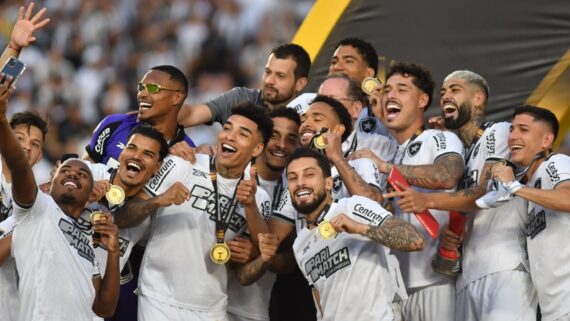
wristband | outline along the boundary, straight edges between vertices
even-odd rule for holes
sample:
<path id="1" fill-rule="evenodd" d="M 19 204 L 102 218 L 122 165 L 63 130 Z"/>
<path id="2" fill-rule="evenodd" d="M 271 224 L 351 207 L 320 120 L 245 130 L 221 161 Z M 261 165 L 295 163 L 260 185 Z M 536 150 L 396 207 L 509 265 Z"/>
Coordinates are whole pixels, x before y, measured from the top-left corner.
<path id="1" fill-rule="evenodd" d="M 506 183 L 502 182 L 502 185 L 507 189 L 509 193 L 513 195 L 524 186 L 519 182 L 515 180 L 512 181 L 508 183 Z"/>

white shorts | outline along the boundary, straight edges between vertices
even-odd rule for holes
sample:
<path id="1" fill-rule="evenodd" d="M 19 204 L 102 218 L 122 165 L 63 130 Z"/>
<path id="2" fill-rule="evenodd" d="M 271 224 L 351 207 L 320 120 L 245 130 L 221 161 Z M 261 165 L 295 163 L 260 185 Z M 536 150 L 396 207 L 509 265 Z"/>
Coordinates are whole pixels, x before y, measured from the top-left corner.
<path id="1" fill-rule="evenodd" d="M 531 280 L 530 274 L 524 271 L 514 270 L 508 270 L 491 274 L 481 278 L 469 284 L 457 293 L 456 320 L 473 321 L 479 320 L 492 321 L 535 321 L 538 301 L 537 295 Z"/>
<path id="2" fill-rule="evenodd" d="M 138 294 L 138 321 L 229 321 L 225 312 L 208 312 L 186 309 L 187 308 L 176 307 L 143 295 Z"/>
<path id="3" fill-rule="evenodd" d="M 409 298 L 402 303 L 402 312 L 403 320 L 408 321 L 452 321 L 455 314 L 455 287 L 453 281 L 450 279 L 449 283 L 438 284 L 426 287 L 420 290 L 414 292 L 408 293 Z"/>

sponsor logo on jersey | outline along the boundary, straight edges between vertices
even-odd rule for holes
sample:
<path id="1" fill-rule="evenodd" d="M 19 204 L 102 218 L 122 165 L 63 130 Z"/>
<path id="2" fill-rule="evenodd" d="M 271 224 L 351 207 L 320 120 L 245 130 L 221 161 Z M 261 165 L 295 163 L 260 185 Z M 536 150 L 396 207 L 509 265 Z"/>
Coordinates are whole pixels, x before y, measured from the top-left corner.
<path id="1" fill-rule="evenodd" d="M 478 185 L 479 177 L 479 170 L 472 170 L 468 167 L 467 166 L 464 172 L 464 177 L 459 187 L 459 189 L 463 189 Z"/>
<path id="2" fill-rule="evenodd" d="M 103 147 L 106 140 L 106 139 L 110 137 L 111 129 L 109 128 L 105 128 L 99 135 L 97 138 L 97 142 L 94 148 L 95 152 L 102 154 L 103 152 Z"/>
<path id="3" fill-rule="evenodd" d="M 446 144 L 446 136 L 442 133 L 438 133 L 434 136 L 433 137 L 436 143 L 437 149 L 437 151 L 443 151 L 447 149 Z"/>
<path id="4" fill-rule="evenodd" d="M 206 187 L 195 184 L 190 192 L 191 196 L 191 206 L 200 211 L 204 211 L 208 214 L 211 221 L 216 221 L 216 212 L 215 193 L 210 189 Z M 237 233 L 241 231 L 246 226 L 247 222 L 245 218 L 235 211 L 240 208 L 239 204 L 235 208 L 229 219 L 228 226 L 229 229 Z M 231 204 L 230 203 L 231 199 L 224 195 L 219 195 L 219 209 L 222 215 L 222 220 L 225 222 L 228 217 L 228 212 Z M 269 202 L 267 207 L 270 208 Z"/>
<path id="5" fill-rule="evenodd" d="M 529 220 L 530 222 L 527 228 L 527 236 L 531 238 L 532 239 L 542 231 L 546 228 L 545 210 L 541 210 L 538 214 L 534 215 L 535 209 L 533 208 L 529 214 Z"/>
<path id="6" fill-rule="evenodd" d="M 72 223 L 64 219 L 60 219 L 58 226 L 63 233 L 70 246 L 76 249 L 79 255 L 93 264 L 94 260 L 94 253 L 93 249 L 90 244 L 91 240 L 82 230 L 77 227 Z"/>
<path id="7" fill-rule="evenodd" d="M 292 106 L 288 107 L 294 109 L 297 113 L 302 114 L 305 108 L 304 108 L 305 106 L 300 103 L 298 104 L 294 106 Z"/>
<path id="8" fill-rule="evenodd" d="M 341 179 L 340 175 L 333 177 L 333 193 L 339 193 L 343 185 L 342 179 Z"/>
<path id="9" fill-rule="evenodd" d="M 175 167 L 175 161 L 172 159 L 168 159 L 167 161 L 163 163 L 159 171 L 147 184 L 147 188 L 153 191 L 157 191 L 163 182 L 166 177 Z"/>
<path id="10" fill-rule="evenodd" d="M 408 148 L 408 153 L 410 157 L 412 157 L 416 155 L 419 151 L 421 148 L 422 142 L 418 141 L 417 142 L 413 142 Z M 437 143 L 437 140 L 436 141 Z"/>
<path id="11" fill-rule="evenodd" d="M 374 130 L 376 126 L 376 122 L 375 118 L 369 117 L 365 117 L 367 118 L 363 118 L 360 123 L 360 129 L 361 131 L 366 133 L 370 133 Z"/>
<path id="12" fill-rule="evenodd" d="M 487 140 L 487 151 L 488 155 L 494 155 L 495 153 L 496 148 L 496 143 L 495 130 L 492 130 L 487 137 L 486 142 Z"/>
<path id="13" fill-rule="evenodd" d="M 284 207 L 287 202 L 287 197 L 289 192 L 287 188 L 283 188 L 278 198 L 278 203 L 276 206 L 276 207 L 275 211 L 278 212 L 282 211 Z"/>
<path id="14" fill-rule="evenodd" d="M 305 271 L 307 276 L 310 277 L 313 283 L 323 276 L 327 278 L 331 276 L 338 271 L 350 265 L 351 264 L 349 254 L 348 247 L 345 247 L 331 254 L 328 246 L 319 252 L 305 263 Z"/>
<path id="15" fill-rule="evenodd" d="M 122 150 L 125 149 L 125 146 L 123 142 L 118 142 L 116 146 L 118 148 Z"/>
<path id="16" fill-rule="evenodd" d="M 380 225 L 386 217 L 389 217 L 384 213 L 377 213 L 375 212 L 371 209 L 366 207 L 359 203 L 357 203 L 354 207 L 352 213 L 356 216 L 360 217 L 370 222 Z"/>
<path id="17" fill-rule="evenodd" d="M 193 174 L 191 175 L 206 179 L 208 179 L 209 173 L 204 172 L 197 169 L 193 168 Z"/>
<path id="18" fill-rule="evenodd" d="M 265 221 L 268 221 L 271 215 L 271 204 L 269 200 L 262 202 L 260 206 L 261 206 L 261 214 Z"/>
<path id="19" fill-rule="evenodd" d="M 554 163 L 555 162 L 549 162 L 546 168 L 546 172 L 547 172 L 551 180 L 554 185 L 558 182 L 560 181 L 560 177 L 558 173 L 557 169 Z"/>

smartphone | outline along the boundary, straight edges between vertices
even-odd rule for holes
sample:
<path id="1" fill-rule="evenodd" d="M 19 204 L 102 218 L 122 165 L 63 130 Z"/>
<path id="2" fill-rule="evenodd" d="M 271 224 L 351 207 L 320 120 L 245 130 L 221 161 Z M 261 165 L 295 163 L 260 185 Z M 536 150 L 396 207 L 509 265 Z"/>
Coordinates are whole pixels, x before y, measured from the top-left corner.
<path id="1" fill-rule="evenodd" d="M 13 79 L 10 85 L 13 85 L 17 80 L 23 72 L 25 70 L 26 66 L 23 62 L 14 57 L 11 57 L 2 68 L 1 73 L 3 73 L 7 76 L 11 76 Z M 4 81 L 4 80 L 0 81 L 3 85 Z"/>

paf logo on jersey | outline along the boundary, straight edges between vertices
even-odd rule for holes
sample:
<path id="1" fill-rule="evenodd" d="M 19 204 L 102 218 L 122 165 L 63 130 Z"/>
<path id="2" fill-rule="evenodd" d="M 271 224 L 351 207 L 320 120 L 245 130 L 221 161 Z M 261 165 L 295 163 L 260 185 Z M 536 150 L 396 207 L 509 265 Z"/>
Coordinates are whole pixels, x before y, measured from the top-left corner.
<path id="1" fill-rule="evenodd" d="M 328 245 L 305 263 L 305 272 L 311 279 L 313 283 L 323 276 L 327 278 L 335 273 L 351 264 L 347 246 L 331 254 Z"/>
<path id="2" fill-rule="evenodd" d="M 70 246 L 76 249 L 79 255 L 87 260 L 92 263 L 94 262 L 94 253 L 93 249 L 90 245 L 90 239 L 81 229 L 77 227 L 72 223 L 64 219 L 60 219 L 58 225 L 60 229 L 63 233 Z"/>

